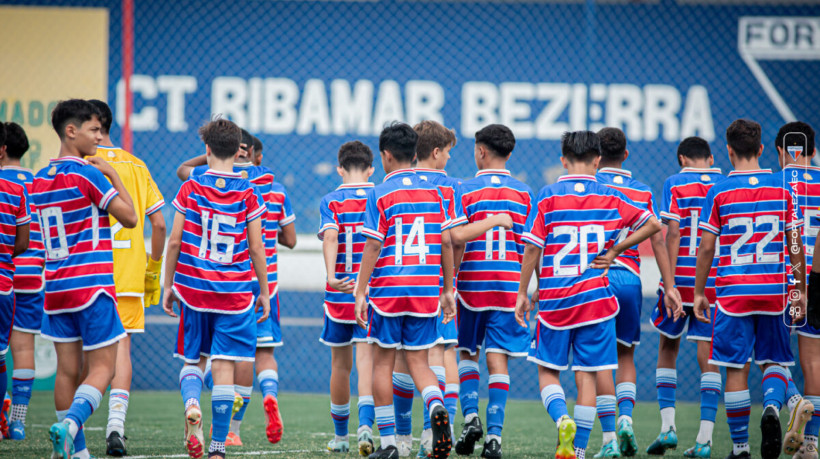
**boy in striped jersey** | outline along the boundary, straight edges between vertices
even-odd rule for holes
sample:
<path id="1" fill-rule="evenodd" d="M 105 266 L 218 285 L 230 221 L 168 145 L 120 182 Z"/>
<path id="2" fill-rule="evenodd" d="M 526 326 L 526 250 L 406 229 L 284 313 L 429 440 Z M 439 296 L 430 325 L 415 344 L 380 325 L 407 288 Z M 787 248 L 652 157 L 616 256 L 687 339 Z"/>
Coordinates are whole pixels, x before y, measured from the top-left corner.
<path id="1" fill-rule="evenodd" d="M 643 301 L 638 246 L 630 248 L 617 258 L 608 275 L 613 292 L 617 298 L 620 308 L 615 320 L 618 357 L 618 369 L 616 373 L 617 387 L 610 371 L 602 371 L 597 376 L 597 409 L 603 432 L 603 447 L 596 457 L 634 456 L 637 452 L 637 444 L 632 425 L 632 412 L 635 404 L 637 375 L 634 360 L 634 351 L 640 341 L 641 309 Z M 619 128 L 603 128 L 597 134 L 601 143 L 601 160 L 596 178 L 599 182 L 619 191 L 635 203 L 656 215 L 656 205 L 650 188 L 632 177 L 631 172 L 621 168 L 629 156 L 625 134 Z M 676 315 L 680 314 L 680 298 L 674 287 L 674 280 L 662 234 L 658 232 L 651 236 L 650 241 L 662 279 L 664 307 Z M 616 401 L 618 406 L 617 435 L 615 411 Z M 620 237 L 621 241 L 629 234 L 625 232 Z"/>
<path id="2" fill-rule="evenodd" d="M 256 310 L 263 311 L 258 323 L 266 320 L 270 310 L 261 220 L 266 211 L 263 199 L 250 182 L 233 170 L 233 163 L 239 149 L 240 129 L 229 120 L 219 119 L 206 124 L 199 131 L 205 144 L 209 167 L 208 171 L 185 182 L 172 203 L 177 211 L 168 248 L 163 309 L 174 318 L 173 303 L 180 302 L 180 325 L 175 354 L 186 362 L 180 374 L 180 386 L 185 408 L 185 439 L 189 456 L 196 458 L 203 457 L 204 449 L 199 401 L 205 362 L 201 355 L 211 356 L 214 385 L 212 393 L 212 434 L 207 456 L 225 458 L 225 442 L 228 433 L 234 396 L 234 362 L 253 362 L 255 352 Z M 260 292 L 256 299 L 253 292 L 252 269 L 257 275 Z M 217 295 L 221 301 L 212 301 Z"/>
<path id="3" fill-rule="evenodd" d="M 348 421 L 350 413 L 350 375 L 353 363 L 352 344 L 356 345 L 356 362 L 358 377 L 358 397 L 359 425 L 357 433 L 359 453 L 365 457 L 373 452 L 372 425 L 375 417 L 372 390 L 372 346 L 367 343 L 365 331 L 356 325 L 355 313 L 354 283 L 361 261 L 365 238 L 362 234 L 367 193 L 373 186 L 369 179 L 374 170 L 372 166 L 373 156 L 371 150 L 359 140 L 343 144 L 339 150 L 337 171 L 344 183 L 323 198 L 320 205 L 320 227 L 318 236 L 323 242 L 323 250 L 327 274 L 324 307 L 325 311 L 324 324 L 320 341 L 331 348 L 332 362 L 330 385 L 331 413 L 335 428 L 335 438 L 329 442 L 327 447 L 330 452 L 345 452 L 349 451 L 348 432 Z"/>
<path id="4" fill-rule="evenodd" d="M 700 239 L 699 219 L 703 212 L 706 194 L 711 187 L 725 178 L 718 169 L 712 167 L 714 160 L 708 142 L 698 137 L 690 137 L 683 140 L 677 148 L 677 159 L 683 170 L 665 181 L 660 215 L 668 230 L 666 239 L 670 262 L 675 272 L 675 285 L 681 296 L 685 317 L 679 319 L 667 313 L 660 298 L 652 313 L 651 323 L 660 333 L 656 378 L 657 396 L 662 421 L 660 434 L 647 452 L 651 454 L 663 454 L 665 450 L 677 446 L 675 419 L 675 401 L 677 382 L 676 362 L 681 338 L 687 328 L 687 339 L 697 343 L 697 359 L 701 372 L 701 422 L 695 445 L 684 452 L 685 457 L 707 458 L 711 456 L 711 440 L 721 389 L 721 377 L 718 367 L 708 363 L 711 341 L 711 328 L 695 319 L 692 310 L 694 293 L 696 257 Z M 714 284 L 717 264 L 713 263 L 707 283 L 706 292 L 710 307 L 714 307 L 715 298 Z"/>
<path id="5" fill-rule="evenodd" d="M 459 455 L 472 455 L 475 442 L 484 434 L 478 412 L 478 365 L 480 348 L 484 347 L 489 373 L 489 399 L 486 416 L 488 431 L 481 456 L 487 458 L 501 458 L 501 438 L 506 402 L 510 384 L 508 361 L 510 357 L 526 357 L 529 343 L 529 335 L 526 329 L 516 326 L 514 313 L 516 292 L 519 284 L 524 245 L 521 239 L 525 223 L 534 199 L 533 193 L 527 185 L 512 177 L 506 166 L 515 145 L 514 135 L 508 127 L 496 124 L 484 127 L 475 134 L 474 156 L 478 171 L 475 178 L 463 183 L 456 196 L 456 217 L 451 230 L 455 244 L 465 244 L 458 274 L 458 308 L 461 391 L 460 395 L 465 422 L 463 430 L 455 448 Z"/>
<path id="6" fill-rule="evenodd" d="M 33 203 L 29 200 L 31 211 L 31 219 L 28 250 L 14 258 L 14 295 L 15 303 L 14 326 L 11 332 L 10 345 L 14 366 L 12 385 L 12 401 L 9 428 L 10 439 L 25 440 L 25 421 L 34 379 L 35 363 L 35 335 L 39 334 L 42 321 L 44 302 L 44 293 L 43 266 L 45 262 L 41 235 L 39 227 L 39 218 L 33 208 Z M 31 170 L 20 167 L 20 160 L 29 148 L 29 143 L 23 128 L 15 123 L 5 123 L 6 131 L 6 140 L 5 147 L 0 148 L 0 177 L 19 184 L 30 190 L 34 175 Z M 0 418 L 0 431 L 4 421 Z"/>
<path id="7" fill-rule="evenodd" d="M 528 297 L 527 289 L 536 265 L 540 266 L 538 321 L 528 358 L 538 365 L 542 402 L 559 429 L 559 444 L 555 456 L 560 459 L 576 458 L 583 459 L 596 413 L 596 372 L 618 368 L 615 321 L 619 306 L 606 273 L 617 256 L 660 230 L 660 224 L 644 206 L 634 203 L 618 191 L 597 182 L 594 175 L 600 160 L 600 141 L 595 133 L 587 131 L 566 132 L 562 139 L 562 163 L 570 174 L 559 178 L 558 183 L 544 187 L 540 192 L 529 214 L 522 239 L 526 243 L 516 304 L 516 319 L 522 327 L 527 327 L 526 318 L 533 306 Z M 575 409 L 575 420 L 569 417 L 563 390 L 559 381 L 560 371 L 567 369 L 571 349 L 578 393 Z M 624 229 L 631 232 L 623 241 L 618 236 Z"/>
<path id="8" fill-rule="evenodd" d="M 804 122 L 796 121 L 784 125 L 780 128 L 775 140 L 775 146 L 785 179 L 797 197 L 797 204 L 804 218 L 803 233 L 806 266 L 812 266 L 814 249 L 820 224 L 820 168 L 811 165 L 811 161 L 815 154 L 815 132 L 811 126 Z M 784 438 L 784 453 L 803 459 L 817 459 L 818 430 L 820 432 L 820 413 L 813 410 L 820 409 L 820 330 L 807 323 L 801 323 L 796 326 L 801 367 L 803 371 L 805 397 L 801 397 L 793 380 L 789 377 L 787 393 L 787 404 L 791 413 L 788 431 Z M 805 437 L 802 433 L 805 426 Z"/>
<path id="9" fill-rule="evenodd" d="M 432 422 L 433 435 L 431 456 L 437 459 L 448 457 L 451 447 L 450 421 L 436 377 L 429 367 L 428 350 L 439 342 L 437 322 L 440 306 L 444 311 L 444 322 L 451 320 L 455 314 L 453 291 L 453 254 L 441 189 L 419 177 L 411 168 L 418 136 L 410 126 L 402 123 L 395 123 L 382 130 L 379 146 L 383 166 L 387 175 L 384 182 L 368 192 L 363 234 L 367 237 L 355 291 L 357 324 L 368 329 L 368 341 L 375 344 L 373 361 L 373 385 L 376 419 L 381 437 L 380 449 L 370 455 L 371 459 L 398 459 L 391 379 L 397 349 L 402 349 L 412 378 L 421 393 Z M 370 321 L 365 320 L 368 303 L 365 292 L 369 285 Z M 444 279 L 442 290 L 439 280 L 442 275 Z"/>
<path id="10" fill-rule="evenodd" d="M 54 395 L 58 421 L 50 429 L 54 458 L 89 457 L 81 428 L 98 405 L 114 374 L 118 341 L 126 335 L 116 309 L 116 293 L 113 276 L 113 258 L 109 214 L 127 228 L 136 227 L 137 218 L 131 198 L 115 170 L 102 159 L 93 157 L 102 138 L 99 110 L 86 100 L 73 99 L 58 103 L 52 113 L 52 124 L 61 141 L 59 156 L 36 174 L 31 187 L 31 197 L 39 215 L 46 260 L 45 269 L 45 311 L 41 331 L 43 338 L 54 341 L 57 358 L 57 370 Z M 84 366 L 88 368 L 86 377 L 81 379 Z"/>
<path id="11" fill-rule="evenodd" d="M 703 231 L 697 256 L 694 298 L 694 315 L 702 322 L 710 322 L 709 303 L 705 290 L 716 252 L 715 243 L 719 241 L 719 257 L 716 280 L 716 305 L 713 320 L 712 348 L 709 363 L 726 367 L 725 402 L 733 449 L 730 459 L 751 457 L 748 439 L 748 429 L 751 404 L 748 387 L 748 362 L 754 353 L 755 362 L 763 367 L 764 412 L 761 421 L 761 458 L 774 459 L 780 455 L 782 440 L 779 411 L 785 401 L 788 377 L 785 367 L 794 364 L 789 342 L 789 331 L 782 323 L 784 310 L 788 309 L 795 323 L 805 314 L 806 295 L 803 246 L 800 230 L 802 218 L 795 196 L 779 175 L 759 168 L 758 159 L 763 150 L 760 125 L 753 121 L 740 119 L 733 122 L 726 131 L 728 153 L 734 169 L 725 180 L 713 186 L 707 194 L 703 217 L 698 225 Z M 787 248 L 792 257 L 791 263 L 797 288 L 788 293 L 784 255 Z"/>

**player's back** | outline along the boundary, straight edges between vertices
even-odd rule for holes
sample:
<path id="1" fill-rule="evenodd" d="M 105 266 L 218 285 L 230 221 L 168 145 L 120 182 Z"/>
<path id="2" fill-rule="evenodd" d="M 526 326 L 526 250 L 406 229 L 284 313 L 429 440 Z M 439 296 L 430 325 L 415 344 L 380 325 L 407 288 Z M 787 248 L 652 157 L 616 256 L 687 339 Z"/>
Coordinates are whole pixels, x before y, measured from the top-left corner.
<path id="1" fill-rule="evenodd" d="M 813 166 L 800 166 L 792 164 L 784 167 L 784 177 L 791 187 L 792 191 L 797 195 L 797 203 L 804 218 L 803 235 L 804 252 L 806 257 L 806 266 L 811 266 L 813 258 L 815 242 L 820 230 L 820 168 Z"/>
<path id="2" fill-rule="evenodd" d="M 108 213 L 104 210 L 118 194 L 101 172 L 84 160 L 76 157 L 63 157 L 51 160 L 50 164 L 36 174 L 32 184 L 31 198 L 39 214 L 42 235 L 46 258 L 45 272 L 46 286 L 46 313 L 53 312 L 77 310 L 87 306 L 102 292 L 116 300 L 113 277 L 113 264 L 112 247 Z"/>
<path id="3" fill-rule="evenodd" d="M 601 321 L 614 316 L 618 310 L 618 304 L 608 287 L 608 281 L 601 270 L 588 268 L 593 259 L 613 246 L 621 231 L 626 228 L 636 230 L 653 215 L 641 206 L 632 202 L 621 193 L 603 184 L 597 182 L 594 176 L 569 175 L 559 178 L 558 183 L 544 187 L 539 193 L 527 221 L 528 231 L 523 235 L 523 240 L 543 248 L 540 276 L 539 318 L 544 324 L 555 329 L 570 328 Z"/>
<path id="4" fill-rule="evenodd" d="M 637 204 L 642 205 L 654 214 L 656 209 L 651 189 L 643 183 L 633 178 L 631 172 L 625 169 L 611 168 L 601 168 L 596 176 L 598 181 L 621 192 L 633 202 Z M 640 257 L 637 245 L 628 249 L 616 259 L 616 263 L 628 269 L 637 275 L 640 275 Z M 620 237 L 624 238 L 628 235 L 625 233 Z"/>
<path id="5" fill-rule="evenodd" d="M 199 176 L 194 176 L 183 184 L 173 204 L 177 210 L 185 215 L 180 255 L 174 279 L 174 289 L 187 306 L 197 310 L 216 311 L 233 313 L 242 312 L 251 307 L 252 298 L 251 287 L 252 277 L 247 237 L 249 221 L 264 215 L 265 209 L 262 200 L 251 184 L 237 173 L 227 173 L 210 170 Z M 213 294 L 220 294 L 220 302 L 213 301 Z"/>
<path id="6" fill-rule="evenodd" d="M 320 205 L 321 225 L 318 235 L 321 240 L 326 230 L 333 229 L 338 232 L 338 246 L 335 267 L 337 277 L 348 277 L 355 280 L 359 271 L 366 239 L 362 232 L 364 223 L 368 189 L 373 189 L 374 183 L 352 183 L 340 185 L 337 189 L 323 197 Z M 324 305 L 326 313 L 337 322 L 355 323 L 355 316 L 354 312 L 355 300 L 353 294 L 340 292 L 326 284 L 324 300 Z"/>
<path id="7" fill-rule="evenodd" d="M 389 315 L 395 314 L 432 315 L 437 314 L 440 289 L 442 232 L 449 224 L 443 208 L 443 200 L 439 187 L 418 177 L 412 169 L 401 169 L 388 174 L 383 183 L 375 186 L 368 194 L 364 232 L 366 236 L 382 241 L 383 245 L 370 281 L 369 293 L 371 304 L 382 313 Z"/>
<path id="8" fill-rule="evenodd" d="M 43 270 L 45 261 L 45 257 L 38 216 L 34 209 L 33 203 L 30 198 L 28 199 L 31 217 L 28 250 L 14 258 L 14 291 L 20 293 L 29 293 L 40 292 L 44 287 Z M 0 171 L 0 177 L 25 187 L 28 195 L 31 191 L 34 175 L 30 169 L 14 166 L 5 166 Z"/>
<path id="9" fill-rule="evenodd" d="M 465 244 L 464 254 L 458 272 L 458 288 L 460 301 L 467 307 L 473 309 L 514 309 L 524 250 L 523 235 L 528 214 L 532 207 L 534 198 L 532 190 L 525 184 L 511 176 L 509 170 L 480 170 L 474 178 L 463 183 L 459 188 L 456 197 L 456 210 L 457 220 L 453 222 L 454 226 L 460 222 L 477 222 L 499 213 L 507 213 L 513 221 L 513 228 L 507 231 L 500 226 Z"/>
<path id="10" fill-rule="evenodd" d="M 454 206 L 453 202 L 456 192 L 457 187 L 462 184 L 462 180 L 448 176 L 444 170 L 420 168 L 416 168 L 415 171 L 422 179 L 434 184 L 441 190 L 445 210 L 452 219 L 454 213 Z"/>
<path id="11" fill-rule="evenodd" d="M 768 170 L 732 171 L 726 179 L 712 187 L 707 194 L 703 217 L 700 223 L 700 228 L 718 235 L 718 264 L 716 281 L 717 305 L 729 315 L 765 314 L 780 314 L 786 308 L 786 273 L 784 259 L 786 232 L 803 223 L 798 209 L 793 206 L 794 196 L 779 174 L 773 174 Z"/>
<path id="12" fill-rule="evenodd" d="M 693 305 L 697 251 L 700 244 L 701 232 L 698 226 L 706 204 L 706 196 L 710 188 L 725 179 L 719 168 L 683 168 L 680 173 L 671 176 L 665 181 L 660 215 L 664 222 L 675 221 L 679 222 L 679 246 L 677 262 L 675 269 L 675 280 L 676 286 L 681 295 L 683 304 L 688 307 Z M 715 261 L 706 286 L 706 295 L 712 305 L 715 300 L 715 279 L 717 263 Z"/>

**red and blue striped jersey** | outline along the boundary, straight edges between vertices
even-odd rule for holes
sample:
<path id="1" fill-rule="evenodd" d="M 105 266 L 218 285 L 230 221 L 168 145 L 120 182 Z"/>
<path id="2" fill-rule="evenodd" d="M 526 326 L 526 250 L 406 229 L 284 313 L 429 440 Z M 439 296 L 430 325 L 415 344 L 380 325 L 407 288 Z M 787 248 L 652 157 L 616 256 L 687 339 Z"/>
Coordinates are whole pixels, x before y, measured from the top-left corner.
<path id="1" fill-rule="evenodd" d="M 118 193 L 99 170 L 83 159 L 76 157 L 63 157 L 50 160 L 48 166 L 40 170 L 34 177 L 30 195 L 40 219 L 40 224 L 45 253 L 45 313 L 52 314 L 79 311 L 91 305 L 101 293 L 107 295 L 116 303 L 116 294 L 113 276 L 113 260 L 111 235 L 107 207 Z"/>
<path id="2" fill-rule="evenodd" d="M 664 224 L 674 220 L 679 223 L 680 243 L 678 252 L 677 263 L 674 270 L 676 288 L 680 293 L 684 306 L 693 306 L 697 252 L 702 234 L 698 226 L 703 213 L 708 191 L 714 185 L 725 179 L 719 168 L 683 168 L 681 172 L 670 177 L 664 183 L 660 216 Z M 710 304 L 714 305 L 716 300 L 715 279 L 717 268 L 717 260 L 715 260 L 707 282 L 705 292 Z"/>
<path id="3" fill-rule="evenodd" d="M 596 178 L 598 182 L 620 191 L 634 203 L 642 206 L 657 216 L 657 208 L 650 188 L 641 182 L 632 178 L 631 172 L 625 169 L 611 168 L 600 168 L 597 174 Z M 638 246 L 633 246 L 622 253 L 615 261 L 615 263 L 626 268 L 635 274 L 640 276 L 640 256 L 638 250 Z M 628 230 L 621 234 L 619 241 L 625 239 L 628 235 Z"/>
<path id="4" fill-rule="evenodd" d="M 39 222 L 39 218 L 34 208 L 33 202 L 27 198 L 29 205 L 31 218 L 28 250 L 13 259 L 15 269 L 13 282 L 15 293 L 32 293 L 42 291 L 45 286 L 43 274 L 45 260 L 45 256 Z M 34 175 L 30 169 L 14 166 L 4 166 L 0 172 L 0 177 L 23 186 L 26 190 L 27 196 L 31 191 Z"/>
<path id="5" fill-rule="evenodd" d="M 374 187 L 374 183 L 351 183 L 340 185 L 337 189 L 323 197 L 320 206 L 320 228 L 318 234 L 319 239 L 323 239 L 325 231 L 332 229 L 338 231 L 338 246 L 335 271 L 337 278 L 347 278 L 355 279 L 359 271 L 366 237 L 362 234 L 365 218 L 365 213 L 368 191 Z M 324 299 L 324 305 L 326 316 L 331 320 L 342 323 L 355 323 L 355 295 L 337 291 L 326 284 Z"/>
<path id="6" fill-rule="evenodd" d="M 718 264 L 716 282 L 717 306 L 728 315 L 739 316 L 754 314 L 778 315 L 787 307 L 787 282 L 784 256 L 787 231 L 800 227 L 803 223 L 799 208 L 794 206 L 796 198 L 781 176 L 767 170 L 732 171 L 726 179 L 712 187 L 707 194 L 703 217 L 699 225 L 702 230 L 708 231 L 718 236 Z"/>
<path id="7" fill-rule="evenodd" d="M 239 173 L 228 173 L 209 170 L 202 175 L 192 177 L 182 185 L 172 204 L 177 211 L 185 215 L 180 253 L 174 278 L 174 291 L 183 303 L 195 310 L 230 314 L 244 313 L 253 306 L 252 284 L 253 280 L 247 237 L 248 223 L 263 216 L 266 210 L 262 197 L 249 181 L 243 179 Z M 213 301 L 217 294 L 220 301 Z"/>
<path id="8" fill-rule="evenodd" d="M 0 181 L 0 294 L 7 295 L 13 291 L 13 280 L 15 272 L 15 266 L 13 258 L 17 227 L 30 224 L 31 218 L 28 195 L 25 186 L 3 177 Z"/>
<path id="9" fill-rule="evenodd" d="M 634 203 L 617 190 L 597 182 L 595 177 L 583 175 L 568 175 L 559 178 L 557 183 L 542 188 L 528 217 L 522 239 L 543 249 L 540 264 L 539 287 L 539 319 L 545 326 L 555 329 L 570 329 L 607 320 L 615 316 L 619 308 L 617 300 L 610 288 L 608 279 L 600 269 L 589 269 L 589 264 L 600 254 L 604 253 L 615 244 L 624 228 L 635 232 L 653 216 L 643 205 Z"/>
<path id="10" fill-rule="evenodd" d="M 820 228 L 820 168 L 813 166 L 800 166 L 796 164 L 786 165 L 783 171 L 784 177 L 797 197 L 797 204 L 804 219 L 803 230 L 803 240 L 806 263 L 806 272 L 808 272 L 813 260 L 814 247 Z M 808 283 L 808 274 L 805 279 Z"/>
<path id="11" fill-rule="evenodd" d="M 455 218 L 455 199 L 456 189 L 463 183 L 460 179 L 449 177 L 444 170 L 421 168 L 415 168 L 415 172 L 419 175 L 422 180 L 425 180 L 438 186 L 442 194 L 444 207 L 448 219 L 452 222 Z"/>
<path id="12" fill-rule="evenodd" d="M 381 314 L 387 316 L 411 315 L 416 316 L 434 316 L 438 314 L 439 306 L 441 267 L 441 235 L 449 225 L 443 205 L 443 197 L 438 186 L 420 178 L 412 169 L 400 169 L 387 175 L 383 183 L 368 191 L 363 235 L 384 243 L 369 282 L 369 296 L 371 305 Z"/>
<path id="13" fill-rule="evenodd" d="M 534 196 L 530 187 L 511 176 L 508 170 L 485 169 L 478 171 L 475 178 L 465 182 L 459 187 L 456 197 L 456 218 L 451 227 L 480 221 L 498 213 L 506 213 L 513 219 L 512 230 L 497 227 L 466 243 L 464 253 L 458 272 L 458 294 L 461 304 L 472 310 L 483 310 L 488 309 L 510 311 L 514 309 L 520 279 L 521 263 L 523 259 L 524 245 L 522 238 L 526 222 L 534 201 Z"/>

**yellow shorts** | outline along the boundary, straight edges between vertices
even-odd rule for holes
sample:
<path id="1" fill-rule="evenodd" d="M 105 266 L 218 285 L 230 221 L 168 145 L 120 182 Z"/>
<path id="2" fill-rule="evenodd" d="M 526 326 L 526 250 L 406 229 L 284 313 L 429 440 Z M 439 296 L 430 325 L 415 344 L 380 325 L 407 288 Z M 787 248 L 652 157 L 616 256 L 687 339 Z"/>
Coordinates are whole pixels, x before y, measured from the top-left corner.
<path id="1" fill-rule="evenodd" d="M 143 298 L 127 296 L 119 296 L 117 309 L 124 328 L 127 333 L 144 333 L 145 318 L 143 302 Z"/>

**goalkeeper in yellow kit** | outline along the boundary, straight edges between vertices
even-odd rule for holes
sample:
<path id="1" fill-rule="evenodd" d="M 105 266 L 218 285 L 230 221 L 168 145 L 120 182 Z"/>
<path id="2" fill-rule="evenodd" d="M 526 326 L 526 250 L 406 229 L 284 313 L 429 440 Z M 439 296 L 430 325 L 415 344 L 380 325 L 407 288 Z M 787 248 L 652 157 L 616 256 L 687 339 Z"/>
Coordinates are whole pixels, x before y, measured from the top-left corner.
<path id="1" fill-rule="evenodd" d="M 106 431 L 106 454 L 112 456 L 125 456 L 124 423 L 127 411 L 132 375 L 130 348 L 130 333 L 144 333 L 145 316 L 143 308 L 158 304 L 160 300 L 160 286 L 159 279 L 165 242 L 166 228 L 161 210 L 165 203 L 144 162 L 130 153 L 112 145 L 109 135 L 113 115 L 107 104 L 98 100 L 90 100 L 102 113 L 101 118 L 103 141 L 99 144 L 96 155 L 107 161 L 117 172 L 132 198 L 137 215 L 144 215 L 150 220 L 152 229 L 151 240 L 151 257 L 147 256 L 144 235 L 144 218 L 140 218 L 136 227 L 132 229 L 125 228 L 111 216 L 111 233 L 113 241 L 114 273 L 119 315 L 128 336 L 120 341 L 117 353 L 115 375 L 111 383 L 108 424 Z"/>

